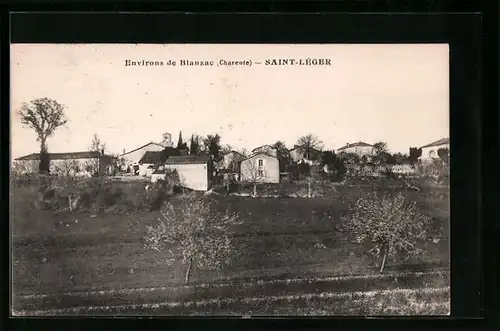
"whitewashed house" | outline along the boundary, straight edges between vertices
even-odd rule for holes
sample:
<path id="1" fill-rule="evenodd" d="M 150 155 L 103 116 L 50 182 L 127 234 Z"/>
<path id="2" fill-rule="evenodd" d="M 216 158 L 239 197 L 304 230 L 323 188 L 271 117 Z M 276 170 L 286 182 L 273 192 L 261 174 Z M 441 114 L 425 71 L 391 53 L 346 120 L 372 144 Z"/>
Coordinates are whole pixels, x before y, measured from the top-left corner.
<path id="1" fill-rule="evenodd" d="M 173 144 L 171 140 L 171 133 L 164 133 L 162 136 L 162 140 L 160 143 L 150 142 L 146 144 L 132 150 L 126 152 L 119 156 L 119 157 L 125 161 L 126 167 L 130 167 L 132 169 L 139 170 L 139 162 L 146 152 L 150 151 L 157 152 L 164 150 L 167 147 L 172 147 Z"/>
<path id="2" fill-rule="evenodd" d="M 270 155 L 266 153 L 257 153 L 241 161 L 240 168 L 240 181 L 245 182 L 274 183 L 279 183 L 280 176 L 279 169 L 279 160 L 274 155 Z"/>
<path id="3" fill-rule="evenodd" d="M 253 154 L 264 153 L 268 155 L 273 155 L 271 156 L 277 157 L 277 150 L 274 146 L 270 145 L 263 145 L 253 149 L 251 152 Z"/>
<path id="4" fill-rule="evenodd" d="M 157 169 L 162 163 L 162 157 L 163 152 L 161 151 L 146 151 L 142 158 L 138 161 L 139 167 L 139 176 L 144 177 L 151 177 L 151 176 L 156 168 Z"/>
<path id="5" fill-rule="evenodd" d="M 176 170 L 178 174 L 182 186 L 194 190 L 201 191 L 205 191 L 209 189 L 211 181 L 209 161 L 209 157 L 205 155 L 190 155 L 188 156 L 169 156 L 163 165 L 164 169 Z M 152 173 L 152 181 L 165 178 L 165 171 L 159 170 Z"/>
<path id="6" fill-rule="evenodd" d="M 336 153 L 350 153 L 359 155 L 360 157 L 365 156 L 370 156 L 374 154 L 375 152 L 375 147 L 372 145 L 364 142 L 358 141 L 360 142 L 352 143 L 348 143 L 344 146 L 339 148 Z"/>
<path id="7" fill-rule="evenodd" d="M 440 158 L 438 152 L 439 149 L 448 149 L 448 154 L 449 152 L 449 138 L 443 138 L 436 141 L 421 147 L 422 153 L 420 160 L 424 162 L 428 162 Z"/>

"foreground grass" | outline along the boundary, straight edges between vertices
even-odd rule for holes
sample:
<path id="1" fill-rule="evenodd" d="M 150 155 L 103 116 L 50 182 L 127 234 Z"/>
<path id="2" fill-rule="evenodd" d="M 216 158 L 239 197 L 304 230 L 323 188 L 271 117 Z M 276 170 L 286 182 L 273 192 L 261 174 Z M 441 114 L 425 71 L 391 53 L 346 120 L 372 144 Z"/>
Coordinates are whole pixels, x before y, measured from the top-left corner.
<path id="1" fill-rule="evenodd" d="M 159 212 L 145 212 L 128 215 L 98 215 L 94 217 L 82 214 L 55 214 L 39 212 L 26 215 L 15 213 L 13 221 L 13 290 L 15 294 L 52 293 L 106 289 L 122 289 L 144 287 L 158 287 L 182 282 L 185 266 L 177 264 L 166 266 L 164 253 L 147 251 L 142 247 L 146 226 L 156 224 Z M 362 192 L 354 191 L 353 196 L 343 195 L 335 199 L 328 198 L 302 199 L 260 199 L 225 197 L 217 197 L 219 207 L 227 207 L 241 215 L 243 224 L 235 229 L 235 244 L 241 256 L 232 265 L 218 272 L 194 269 L 193 282 L 216 282 L 220 280 L 234 280 L 252 277 L 263 279 L 278 277 L 309 277 L 329 275 L 347 275 L 370 274 L 377 270 L 377 264 L 365 254 L 365 247 L 355 245 L 348 241 L 344 234 L 337 231 L 341 213 L 345 211 L 350 201 L 354 201 Z M 387 271 L 425 271 L 448 267 L 449 255 L 447 238 L 448 216 L 447 201 L 433 195 L 409 192 L 409 199 L 418 199 L 435 220 L 443 239 L 440 243 L 428 245 L 426 255 L 412 261 L 388 261 Z"/>
<path id="2" fill-rule="evenodd" d="M 401 288 L 410 289 L 433 288 L 443 288 L 449 286 L 449 271 L 426 273 L 402 273 L 387 275 L 369 275 L 363 276 L 291 278 L 286 279 L 238 281 L 215 282 L 195 285 L 179 286 L 172 285 L 155 288 L 134 288 L 130 289 L 76 292 L 46 295 L 30 295 L 26 296 L 16 295 L 14 299 L 14 308 L 19 309 L 67 308 L 82 306 L 117 306 L 131 304 L 148 304 L 165 301 L 188 301 L 192 300 L 201 301 L 214 299 L 235 300 L 246 297 L 291 296 L 298 296 L 325 293 L 341 293 L 358 291 L 388 290 Z"/>
<path id="3" fill-rule="evenodd" d="M 119 305 L 90 306 L 61 309 L 33 310 L 14 310 L 15 315 L 59 316 L 90 315 L 96 316 L 137 315 L 162 316 L 168 315 L 201 316 L 278 316 L 295 315 L 316 316 L 320 315 L 363 316 L 412 315 L 448 315 L 450 311 L 450 290 L 446 288 L 402 289 L 380 290 L 363 292 L 357 291 L 338 293 L 327 292 L 311 294 L 287 295 L 269 295 L 257 297 L 244 297 L 225 299 L 220 298 L 192 301 L 155 302 L 146 304 L 134 303 Z"/>

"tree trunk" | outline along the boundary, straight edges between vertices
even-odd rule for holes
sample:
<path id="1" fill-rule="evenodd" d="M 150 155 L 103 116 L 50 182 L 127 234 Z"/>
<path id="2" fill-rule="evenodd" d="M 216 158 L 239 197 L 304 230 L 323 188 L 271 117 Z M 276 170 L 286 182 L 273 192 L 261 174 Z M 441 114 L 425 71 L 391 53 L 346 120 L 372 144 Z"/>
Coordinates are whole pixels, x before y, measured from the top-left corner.
<path id="1" fill-rule="evenodd" d="M 311 195 L 311 185 L 308 181 L 308 196 L 310 199 Z"/>
<path id="2" fill-rule="evenodd" d="M 185 283 L 183 284 L 188 284 L 190 279 L 190 275 L 192 267 L 192 258 L 190 258 L 188 267 L 185 274 Z"/>
<path id="3" fill-rule="evenodd" d="M 382 273 L 384 269 L 386 261 L 387 255 L 387 249 L 386 251 L 385 249 L 384 254 L 380 270 L 380 273 Z"/>
<path id="4" fill-rule="evenodd" d="M 257 193 L 256 189 L 257 185 L 255 183 L 253 186 L 253 197 L 256 197 Z"/>
<path id="5" fill-rule="evenodd" d="M 69 209 L 70 212 L 73 211 L 73 204 L 72 200 L 71 195 L 68 195 L 68 199 Z"/>

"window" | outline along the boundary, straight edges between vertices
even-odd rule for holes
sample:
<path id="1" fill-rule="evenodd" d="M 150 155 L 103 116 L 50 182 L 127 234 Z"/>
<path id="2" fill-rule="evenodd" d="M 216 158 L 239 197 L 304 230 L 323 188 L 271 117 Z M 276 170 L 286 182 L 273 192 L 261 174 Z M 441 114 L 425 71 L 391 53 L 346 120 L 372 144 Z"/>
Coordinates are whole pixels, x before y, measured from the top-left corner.
<path id="1" fill-rule="evenodd" d="M 260 170 L 258 172 L 258 177 L 263 177 L 263 172 L 264 171 Z"/>
<path id="2" fill-rule="evenodd" d="M 429 157 L 433 158 L 436 157 L 436 154 L 434 150 L 431 150 L 429 153 Z"/>
<path id="3" fill-rule="evenodd" d="M 258 166 L 261 167 L 263 166 L 263 161 L 264 160 L 260 159 L 258 161 Z"/>

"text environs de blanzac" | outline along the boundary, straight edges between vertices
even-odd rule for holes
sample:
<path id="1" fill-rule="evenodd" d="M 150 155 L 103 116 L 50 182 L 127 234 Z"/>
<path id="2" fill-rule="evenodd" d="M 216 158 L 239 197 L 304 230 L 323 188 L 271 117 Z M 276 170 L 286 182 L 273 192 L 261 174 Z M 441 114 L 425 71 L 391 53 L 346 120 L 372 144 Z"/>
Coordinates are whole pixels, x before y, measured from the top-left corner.
<path id="1" fill-rule="evenodd" d="M 331 66 L 331 59 L 319 58 L 275 58 L 271 59 L 266 59 L 261 61 L 255 60 L 228 60 L 222 59 L 217 61 L 211 60 L 190 60 L 186 59 L 174 60 L 135 60 L 125 59 L 125 66 L 155 66 L 159 67 L 164 66 L 175 66 L 198 67 L 211 67 L 215 66 L 220 67 L 237 67 L 257 65 L 272 66 Z"/>

